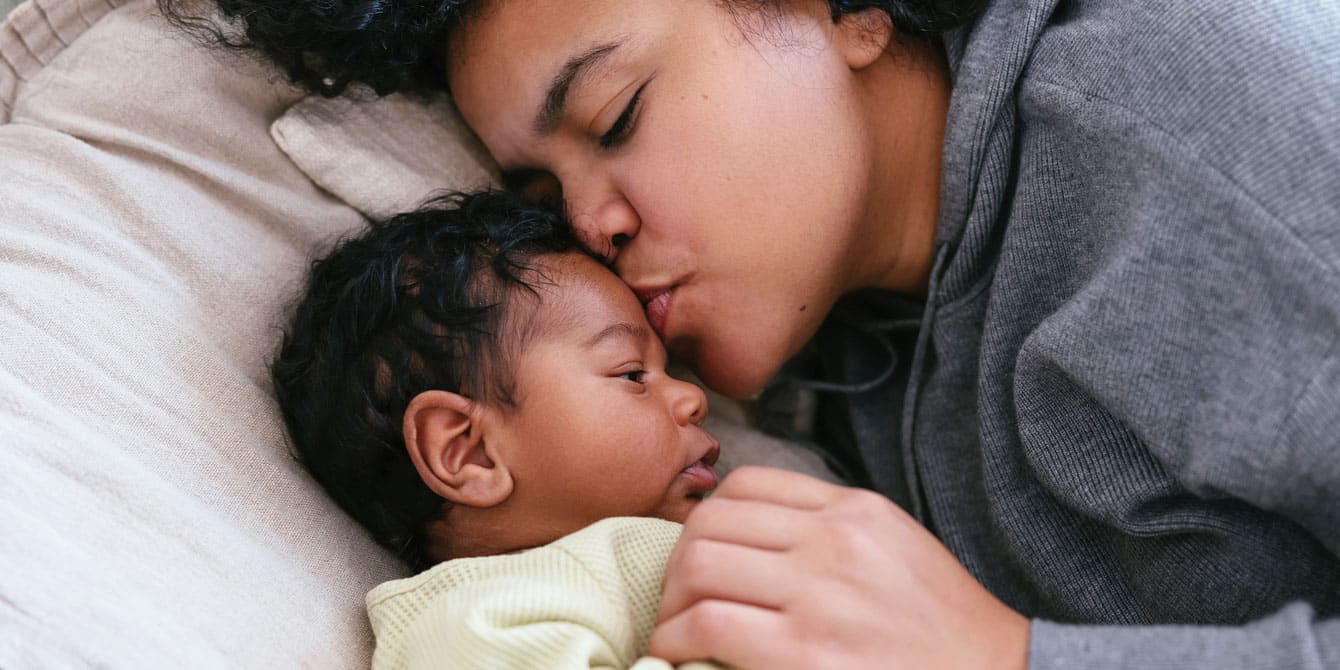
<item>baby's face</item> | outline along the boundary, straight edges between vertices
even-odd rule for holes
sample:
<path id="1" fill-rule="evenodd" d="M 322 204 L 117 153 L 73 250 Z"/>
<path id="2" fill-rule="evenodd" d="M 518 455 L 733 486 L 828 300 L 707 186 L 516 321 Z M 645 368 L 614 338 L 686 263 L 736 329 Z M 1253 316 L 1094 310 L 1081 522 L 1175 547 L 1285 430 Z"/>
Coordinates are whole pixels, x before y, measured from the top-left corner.
<path id="1" fill-rule="evenodd" d="M 719 481 L 713 467 L 719 449 L 717 441 L 700 427 L 707 410 L 705 395 L 697 386 L 667 376 L 665 348 L 649 326 L 639 300 L 613 273 L 585 255 L 569 254 L 545 259 L 542 266 L 554 285 L 537 284 L 540 297 L 535 316 L 536 334 L 514 362 L 518 407 L 508 413 L 502 429 L 515 484 L 511 503 L 525 507 L 525 516 L 558 535 L 574 531 L 609 516 L 652 516 L 680 522 Z"/>

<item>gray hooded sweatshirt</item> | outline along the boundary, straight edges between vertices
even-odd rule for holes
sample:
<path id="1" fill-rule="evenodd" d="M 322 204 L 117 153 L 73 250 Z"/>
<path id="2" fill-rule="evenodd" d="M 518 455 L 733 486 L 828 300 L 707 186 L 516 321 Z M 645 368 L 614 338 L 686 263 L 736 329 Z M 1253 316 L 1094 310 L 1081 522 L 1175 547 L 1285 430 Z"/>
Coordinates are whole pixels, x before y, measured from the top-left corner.
<path id="1" fill-rule="evenodd" d="M 941 217 L 931 286 L 918 329 L 906 329 L 906 301 L 872 292 L 846 298 L 818 335 L 827 380 L 862 387 L 858 393 L 823 393 L 832 453 L 855 477 L 913 511 L 993 594 L 1033 620 L 1030 668 L 1340 668 L 1340 3 L 1333 0 L 1070 0 L 996 0 L 974 25 L 946 37 L 955 82 L 946 136 Z"/>

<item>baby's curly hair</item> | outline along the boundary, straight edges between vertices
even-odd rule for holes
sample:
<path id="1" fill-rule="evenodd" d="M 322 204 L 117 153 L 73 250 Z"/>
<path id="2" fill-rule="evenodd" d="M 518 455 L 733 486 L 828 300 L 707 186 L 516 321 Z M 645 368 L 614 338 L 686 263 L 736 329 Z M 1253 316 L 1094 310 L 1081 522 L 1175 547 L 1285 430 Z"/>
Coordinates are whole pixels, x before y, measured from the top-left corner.
<path id="1" fill-rule="evenodd" d="M 445 61 L 451 33 L 471 19 L 488 0 L 214 0 L 222 16 L 240 29 L 240 35 L 221 30 L 199 13 L 199 0 L 158 0 L 160 11 L 174 23 L 207 42 L 239 50 L 259 52 L 278 66 L 294 84 L 324 96 L 337 96 L 353 84 L 365 84 L 381 96 L 395 92 L 422 93 L 446 90 Z M 828 0 L 834 17 L 871 8 L 888 13 L 897 32 L 906 37 L 927 37 L 964 24 L 979 15 L 988 0 Z M 756 8 L 774 5 L 777 0 L 716 0 L 721 3 Z"/>
<path id="2" fill-rule="evenodd" d="M 371 224 L 360 235 L 340 242 L 329 254 L 312 265 L 308 281 L 271 371 L 275 393 L 294 448 L 307 469 L 345 511 L 367 528 L 376 539 L 418 570 L 431 564 L 424 527 L 442 515 L 445 502 L 421 481 L 407 452 L 402 433 L 403 415 L 410 401 L 421 392 L 434 389 L 452 391 L 482 402 L 511 407 L 515 404 L 511 361 L 535 325 L 516 305 L 517 291 L 534 291 L 535 281 L 546 281 L 534 263 L 540 257 L 579 249 L 565 221 L 556 213 L 527 204 L 504 192 L 484 192 L 441 197 L 418 210 Z"/>

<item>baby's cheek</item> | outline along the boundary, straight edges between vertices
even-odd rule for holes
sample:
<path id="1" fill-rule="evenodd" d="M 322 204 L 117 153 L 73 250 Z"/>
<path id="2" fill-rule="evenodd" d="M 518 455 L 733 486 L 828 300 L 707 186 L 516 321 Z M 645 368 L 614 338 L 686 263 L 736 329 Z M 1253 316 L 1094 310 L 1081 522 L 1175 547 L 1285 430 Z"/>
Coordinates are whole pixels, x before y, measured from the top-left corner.
<path id="1" fill-rule="evenodd" d="M 689 515 L 701 500 L 694 498 L 681 496 L 677 499 L 667 501 L 660 514 L 655 515 L 659 518 L 680 523 L 684 523 Z"/>

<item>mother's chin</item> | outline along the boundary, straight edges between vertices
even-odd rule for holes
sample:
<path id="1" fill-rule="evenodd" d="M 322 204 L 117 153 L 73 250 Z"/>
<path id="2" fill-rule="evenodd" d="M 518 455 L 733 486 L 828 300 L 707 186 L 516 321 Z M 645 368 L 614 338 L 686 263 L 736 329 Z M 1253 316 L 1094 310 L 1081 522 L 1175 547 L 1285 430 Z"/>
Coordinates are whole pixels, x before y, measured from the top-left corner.
<path id="1" fill-rule="evenodd" d="M 666 348 L 689 366 L 703 383 L 714 391 L 730 398 L 745 399 L 756 397 L 788 360 L 795 356 L 816 333 L 833 303 L 827 295 L 800 295 L 806 308 L 794 309 L 792 296 L 777 297 L 766 291 L 754 291 L 751 298 L 741 298 L 737 292 L 696 293 L 691 291 L 678 291 L 676 295 L 675 314 L 671 320 Z"/>
<path id="2" fill-rule="evenodd" d="M 670 343 L 668 347 L 674 354 L 684 360 L 703 383 L 714 391 L 730 398 L 745 399 L 755 397 L 772 378 L 790 356 L 788 352 L 771 347 L 764 343 L 725 339 L 717 340 L 705 338 L 685 338 Z"/>

